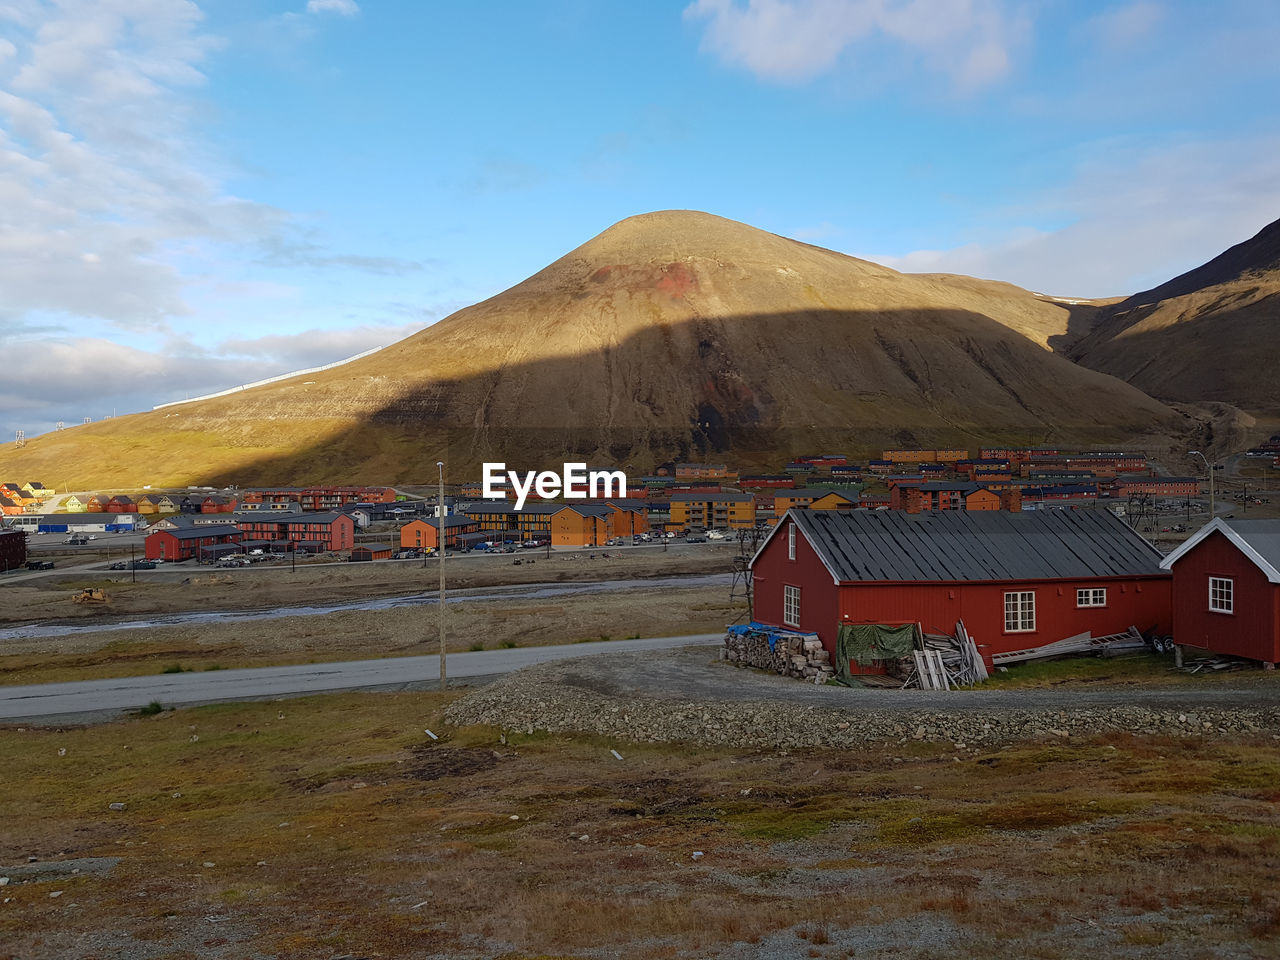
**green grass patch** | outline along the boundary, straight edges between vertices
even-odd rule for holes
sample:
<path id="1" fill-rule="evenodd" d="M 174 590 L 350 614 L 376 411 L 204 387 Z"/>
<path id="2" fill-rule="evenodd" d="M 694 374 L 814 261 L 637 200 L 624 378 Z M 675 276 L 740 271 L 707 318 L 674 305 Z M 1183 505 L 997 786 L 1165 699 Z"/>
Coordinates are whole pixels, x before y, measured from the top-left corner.
<path id="1" fill-rule="evenodd" d="M 1063 685 L 1109 684 L 1114 685 L 1148 685 L 1185 682 L 1195 677 L 1174 669 L 1172 656 L 1149 653 L 1140 653 L 1121 657 L 1109 658 L 1083 656 L 1049 660 L 1032 661 L 1009 666 L 1006 671 L 996 671 L 984 686 L 1006 689 L 1049 687 Z"/>

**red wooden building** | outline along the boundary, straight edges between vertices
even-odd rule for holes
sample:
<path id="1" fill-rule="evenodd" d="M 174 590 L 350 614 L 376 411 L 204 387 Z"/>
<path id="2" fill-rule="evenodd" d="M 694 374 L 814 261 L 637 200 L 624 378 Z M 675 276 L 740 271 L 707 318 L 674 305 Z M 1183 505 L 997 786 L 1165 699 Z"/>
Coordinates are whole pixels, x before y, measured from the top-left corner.
<path id="1" fill-rule="evenodd" d="M 1170 574 L 1160 568 L 1161 555 L 1148 542 L 1107 511 L 982 512 L 946 511 L 912 515 L 897 511 L 792 511 L 775 527 L 750 563 L 754 578 L 754 619 L 766 624 L 818 634 L 835 662 L 840 625 L 920 623 L 925 632 L 951 633 L 960 619 L 986 655 L 1032 648 L 1084 633 L 1100 636 L 1126 631 L 1131 624 L 1143 630 L 1170 628 Z"/>
<path id="2" fill-rule="evenodd" d="M 27 561 L 26 540 L 27 534 L 23 531 L 0 530 L 0 572 L 21 568 Z"/>
<path id="3" fill-rule="evenodd" d="M 338 551 L 351 548 L 354 544 L 355 522 L 350 515 L 334 512 L 297 514 L 281 517 L 268 515 L 261 519 L 243 519 L 236 522 L 245 539 L 273 541 L 286 541 L 299 549 L 305 547 L 307 552 Z"/>
<path id="4" fill-rule="evenodd" d="M 1116 478 L 1113 487 L 1116 497 L 1123 497 L 1144 494 L 1154 496 L 1180 498 L 1196 497 L 1200 495 L 1200 480 L 1194 477 L 1167 477 L 1126 476 Z"/>
<path id="5" fill-rule="evenodd" d="M 145 557 L 150 560 L 162 560 L 170 562 L 204 558 L 204 555 L 215 553 L 215 548 L 231 544 L 238 544 L 242 538 L 241 530 L 233 524 L 223 524 L 196 526 L 171 530 L 159 530 L 148 535 L 145 540 Z"/>
<path id="6" fill-rule="evenodd" d="M 1176 643 L 1275 664 L 1280 662 L 1280 519 L 1230 519 L 1214 518 L 1163 560 L 1162 567 L 1173 572 L 1173 635 Z"/>

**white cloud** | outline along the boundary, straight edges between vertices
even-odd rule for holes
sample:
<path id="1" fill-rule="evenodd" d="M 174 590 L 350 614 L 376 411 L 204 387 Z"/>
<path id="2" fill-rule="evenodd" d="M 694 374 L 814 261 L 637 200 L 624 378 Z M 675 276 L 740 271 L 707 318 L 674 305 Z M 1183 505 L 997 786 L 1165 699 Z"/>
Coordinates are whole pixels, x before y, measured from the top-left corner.
<path id="1" fill-rule="evenodd" d="M 55 6 L 22 7 L 18 19 L 27 29 L 11 33 L 13 52 L 0 79 L 0 300 L 12 312 L 47 311 L 104 319 L 127 329 L 163 327 L 168 318 L 186 313 L 175 251 L 201 241 L 224 241 L 267 234 L 285 221 L 280 212 L 227 195 L 220 187 L 215 167 L 190 131 L 188 92 L 205 82 L 199 65 L 217 43 L 201 31 L 201 11 L 185 0 L 64 0 Z"/>
<path id="2" fill-rule="evenodd" d="M 804 82 L 836 68 L 843 58 L 855 61 L 876 40 L 896 41 L 897 48 L 950 78 L 961 90 L 972 90 L 992 83 L 1009 72 L 1015 51 L 1022 45 L 1028 32 L 1025 16 L 1007 7 L 1002 0 L 747 0 L 745 6 L 737 0 L 696 0 L 685 9 L 685 19 L 707 21 L 701 47 L 727 63 L 745 68 L 763 79 L 786 82 Z"/>
<path id="3" fill-rule="evenodd" d="M 31 341 L 0 334 L 0 345 L 21 357 L 21 363 L 6 365 L 0 390 L 0 429 L 9 437 L 20 427 L 31 437 L 53 428 L 57 420 L 76 425 L 84 418 L 144 411 L 159 403 L 204 395 L 262 379 L 344 359 L 375 347 L 389 345 L 424 328 L 424 322 L 366 326 L 336 330 L 311 329 L 294 335 L 268 335 L 257 338 L 230 338 L 207 350 L 183 338 L 171 338 L 155 351 L 131 347 L 97 337 L 57 337 Z"/>
<path id="4" fill-rule="evenodd" d="M 376 347 L 387 346 L 423 329 L 426 323 L 416 322 L 403 324 L 365 325 L 342 329 L 313 329 L 293 335 L 266 335 L 254 338 L 230 338 L 219 342 L 213 352 L 218 356 L 236 356 L 254 358 L 280 366 L 285 371 L 322 365 L 352 356 Z"/>
<path id="5" fill-rule="evenodd" d="M 306 9 L 308 13 L 334 13 L 345 16 L 352 16 L 359 13 L 360 9 L 355 0 L 308 0 Z"/>
<path id="6" fill-rule="evenodd" d="M 1037 203 L 1016 211 L 993 211 L 1015 225 L 989 227 L 971 243 L 947 250 L 918 250 L 899 257 L 857 254 L 906 272 L 950 272 L 1003 280 L 1049 294 L 1088 297 L 1127 295 L 1147 289 L 1205 262 L 1228 247 L 1245 240 L 1280 215 L 1280 170 L 1273 161 L 1280 149 L 1280 137 L 1272 136 L 1229 141 L 1154 145 L 1109 141 L 1095 145 L 1090 159 L 1080 165 L 1069 183 L 1042 196 Z M 1025 224 L 1031 218 L 1071 221 L 1064 227 L 1047 231 Z"/>

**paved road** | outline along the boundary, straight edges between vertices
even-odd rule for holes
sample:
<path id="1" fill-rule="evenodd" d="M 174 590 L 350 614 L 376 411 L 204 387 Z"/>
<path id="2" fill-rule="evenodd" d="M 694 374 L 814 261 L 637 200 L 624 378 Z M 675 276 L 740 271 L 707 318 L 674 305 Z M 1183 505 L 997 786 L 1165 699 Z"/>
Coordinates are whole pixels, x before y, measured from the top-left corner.
<path id="1" fill-rule="evenodd" d="M 415 688 L 437 684 L 439 661 L 437 655 L 292 666 L 242 669 L 22 686 L 0 686 L 0 721 L 28 720 L 84 722 L 110 718 L 156 701 L 166 706 L 185 706 L 211 702 L 273 698 L 334 691 Z M 538 663 L 608 652 L 639 652 L 723 641 L 723 633 L 531 647 L 449 654 L 446 671 L 450 682 L 492 677 Z"/>

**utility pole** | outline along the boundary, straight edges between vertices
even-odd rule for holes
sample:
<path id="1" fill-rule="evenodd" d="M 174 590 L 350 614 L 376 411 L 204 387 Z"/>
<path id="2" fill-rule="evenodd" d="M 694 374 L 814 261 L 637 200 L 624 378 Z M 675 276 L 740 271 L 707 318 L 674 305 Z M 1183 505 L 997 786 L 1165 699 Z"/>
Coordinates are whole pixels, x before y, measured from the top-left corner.
<path id="1" fill-rule="evenodd" d="M 438 538 L 439 595 L 438 612 L 439 638 L 439 674 L 440 690 L 447 690 L 446 665 L 446 625 L 445 620 L 446 588 L 444 562 L 446 549 L 445 532 L 445 513 L 443 461 L 437 461 L 439 475 L 438 500 Z"/>
<path id="2" fill-rule="evenodd" d="M 1204 463 L 1209 479 L 1210 506 L 1209 517 L 1211 522 L 1215 516 L 1215 506 L 1216 502 L 1215 493 L 1215 487 L 1214 466 L 1201 451 L 1188 451 L 1191 456 L 1199 456 Z"/>

